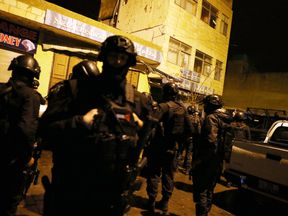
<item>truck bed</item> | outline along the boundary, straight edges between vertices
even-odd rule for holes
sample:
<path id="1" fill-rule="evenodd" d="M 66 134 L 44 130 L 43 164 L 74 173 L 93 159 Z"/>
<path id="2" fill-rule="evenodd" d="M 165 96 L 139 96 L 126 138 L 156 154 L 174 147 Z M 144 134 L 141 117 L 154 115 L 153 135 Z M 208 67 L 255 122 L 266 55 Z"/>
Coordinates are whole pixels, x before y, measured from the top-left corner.
<path id="1" fill-rule="evenodd" d="M 227 180 L 239 186 L 253 191 L 288 203 L 288 148 L 273 146 L 269 144 L 265 143 L 241 140 L 236 140 L 233 146 L 230 163 L 227 163 L 225 167 L 224 174 Z"/>

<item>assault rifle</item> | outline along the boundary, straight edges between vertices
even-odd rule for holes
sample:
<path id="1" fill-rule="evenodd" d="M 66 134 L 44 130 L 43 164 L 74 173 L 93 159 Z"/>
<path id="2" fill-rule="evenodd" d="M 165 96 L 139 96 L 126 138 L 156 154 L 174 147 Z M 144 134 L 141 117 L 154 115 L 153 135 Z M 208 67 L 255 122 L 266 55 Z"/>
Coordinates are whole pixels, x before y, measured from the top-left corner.
<path id="1" fill-rule="evenodd" d="M 23 172 L 25 174 L 26 178 L 26 182 L 25 187 L 23 191 L 23 195 L 25 199 L 26 197 L 26 195 L 32 183 L 35 185 L 38 184 L 38 180 L 40 173 L 40 171 L 38 167 L 38 161 L 41 156 L 41 151 L 42 151 L 37 141 L 34 145 L 32 156 L 34 158 L 34 162 L 32 166 L 31 167 L 27 167 Z"/>

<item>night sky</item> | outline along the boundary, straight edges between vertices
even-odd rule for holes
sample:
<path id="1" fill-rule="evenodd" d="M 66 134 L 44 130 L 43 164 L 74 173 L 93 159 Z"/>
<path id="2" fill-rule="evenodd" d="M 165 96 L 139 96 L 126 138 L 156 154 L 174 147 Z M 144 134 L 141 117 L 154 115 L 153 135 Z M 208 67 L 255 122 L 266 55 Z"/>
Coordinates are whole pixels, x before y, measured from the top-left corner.
<path id="1" fill-rule="evenodd" d="M 233 7 L 233 18 L 229 52 L 229 58 L 234 54 L 247 54 L 251 62 L 259 72 L 288 72 L 288 3 L 284 0 L 275 1 L 253 0 L 234 0 Z"/>

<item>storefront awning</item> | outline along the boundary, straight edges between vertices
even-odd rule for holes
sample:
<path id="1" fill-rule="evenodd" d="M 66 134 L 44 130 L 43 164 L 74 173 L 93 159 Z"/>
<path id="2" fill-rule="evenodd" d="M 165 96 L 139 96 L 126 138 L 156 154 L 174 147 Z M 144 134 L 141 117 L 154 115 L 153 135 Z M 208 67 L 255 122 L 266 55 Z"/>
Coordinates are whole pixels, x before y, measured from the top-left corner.
<path id="1" fill-rule="evenodd" d="M 180 79 L 177 77 L 175 77 L 160 70 L 156 68 L 153 68 L 153 73 L 156 74 L 161 75 L 159 76 L 163 78 L 164 77 L 169 80 L 173 80 L 175 82 L 182 82 L 182 79 Z"/>
<path id="2" fill-rule="evenodd" d="M 67 54 L 72 53 L 75 55 L 84 57 L 89 58 L 95 59 L 96 61 L 99 52 L 95 50 L 89 49 L 78 48 L 72 47 L 64 46 L 53 44 L 49 44 L 43 43 L 42 46 L 43 50 L 46 51 L 57 51 L 62 53 L 66 53 Z"/>

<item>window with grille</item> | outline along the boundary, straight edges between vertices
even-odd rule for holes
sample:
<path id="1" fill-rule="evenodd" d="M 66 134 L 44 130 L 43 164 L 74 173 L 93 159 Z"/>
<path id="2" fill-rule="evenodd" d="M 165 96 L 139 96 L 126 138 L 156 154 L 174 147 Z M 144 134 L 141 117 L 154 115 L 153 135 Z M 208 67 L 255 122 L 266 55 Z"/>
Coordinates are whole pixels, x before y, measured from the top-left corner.
<path id="1" fill-rule="evenodd" d="M 226 36 L 227 36 L 228 30 L 228 25 L 229 19 L 226 15 L 222 14 L 221 23 L 220 29 L 220 33 Z"/>
<path id="2" fill-rule="evenodd" d="M 196 71 L 198 73 L 202 74 L 206 76 L 209 76 L 211 74 L 212 70 L 212 57 L 204 53 L 197 50 L 196 51 L 194 66 L 194 71 Z"/>
<path id="3" fill-rule="evenodd" d="M 192 47 L 173 38 L 170 38 L 169 44 L 169 48 L 167 56 L 167 60 L 171 63 L 178 65 L 183 68 L 189 68 L 189 67 L 191 52 Z"/>
<path id="4" fill-rule="evenodd" d="M 216 59 L 216 63 L 215 70 L 214 79 L 219 81 L 221 77 L 222 67 L 223 63 L 221 61 L 217 60 Z"/>
<path id="5" fill-rule="evenodd" d="M 198 0 L 175 0 L 175 4 L 176 4 L 187 11 L 188 12 L 194 15 L 196 15 Z"/>
<path id="6" fill-rule="evenodd" d="M 202 6 L 201 19 L 203 21 L 208 24 L 213 28 L 215 29 L 216 27 L 218 15 L 218 10 L 212 5 L 207 1 L 205 0 L 203 0 Z"/>

